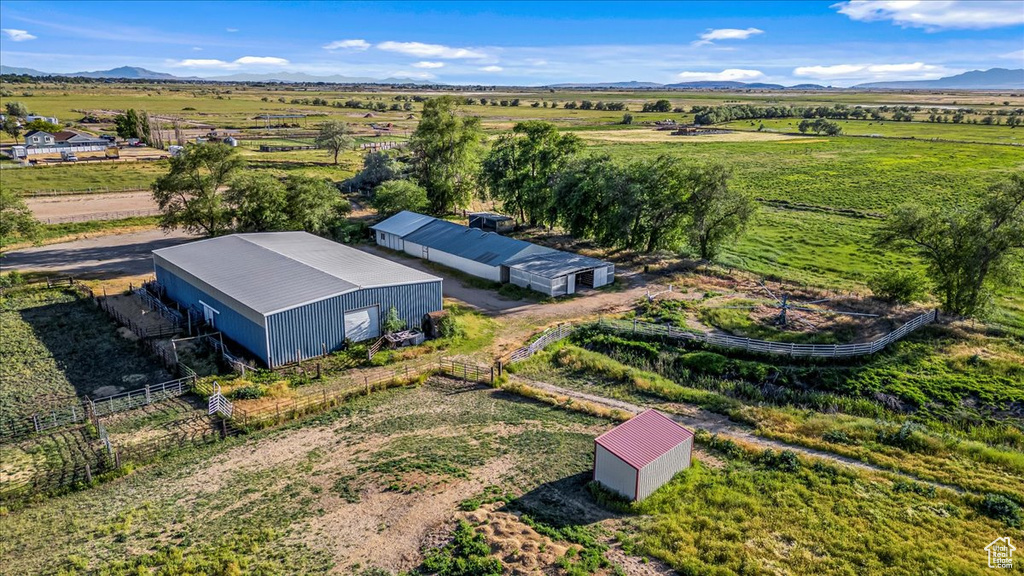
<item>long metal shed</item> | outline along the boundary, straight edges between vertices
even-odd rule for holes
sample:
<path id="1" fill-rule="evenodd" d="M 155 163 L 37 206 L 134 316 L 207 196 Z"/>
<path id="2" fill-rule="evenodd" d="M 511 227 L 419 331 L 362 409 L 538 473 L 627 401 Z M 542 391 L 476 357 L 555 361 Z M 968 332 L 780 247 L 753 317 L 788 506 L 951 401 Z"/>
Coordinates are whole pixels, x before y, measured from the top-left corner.
<path id="1" fill-rule="evenodd" d="M 442 309 L 442 279 L 368 253 L 303 232 L 277 232 L 229 235 L 153 251 L 155 278 L 168 297 L 200 314 L 204 320 L 272 368 L 341 348 L 346 340 L 357 341 L 380 337 L 383 318 L 393 306 L 408 326 L 418 327 L 424 314 Z"/>
<path id="2" fill-rule="evenodd" d="M 537 291 L 550 296 L 558 296 L 576 293 L 580 287 L 599 287 L 614 282 L 614 264 L 577 254 L 561 251 L 505 236 L 408 211 L 403 211 L 371 227 L 377 244 L 455 269 L 471 275 L 502 283 L 511 283 Z"/>
<path id="3" fill-rule="evenodd" d="M 653 408 L 638 415 L 595 439 L 595 457 L 594 480 L 627 498 L 635 501 L 645 499 L 679 472 L 690 467 L 694 433 Z"/>

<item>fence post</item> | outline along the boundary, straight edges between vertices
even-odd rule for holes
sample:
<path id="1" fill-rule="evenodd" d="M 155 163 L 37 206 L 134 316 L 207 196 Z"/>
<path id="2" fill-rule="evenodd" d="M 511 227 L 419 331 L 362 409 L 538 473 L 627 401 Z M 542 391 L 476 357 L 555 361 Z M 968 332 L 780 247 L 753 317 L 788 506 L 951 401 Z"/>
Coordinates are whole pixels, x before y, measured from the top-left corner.
<path id="1" fill-rule="evenodd" d="M 491 366 L 490 371 L 490 383 L 493 387 L 494 381 L 494 368 L 495 367 Z"/>
<path id="2" fill-rule="evenodd" d="M 85 474 L 87 482 L 87 483 L 91 483 L 92 481 L 92 476 L 91 472 L 90 465 L 87 461 L 85 464 Z"/>
<path id="3" fill-rule="evenodd" d="M 322 370 L 321 363 L 317 361 L 316 366 L 316 378 L 321 380 L 322 376 Z"/>
<path id="4" fill-rule="evenodd" d="M 146 404 L 150 404 L 151 402 L 150 386 L 148 384 L 145 386 L 145 390 Z"/>
<path id="5" fill-rule="evenodd" d="M 222 417 L 221 420 L 221 438 L 223 439 L 227 437 L 227 430 L 226 419 Z"/>

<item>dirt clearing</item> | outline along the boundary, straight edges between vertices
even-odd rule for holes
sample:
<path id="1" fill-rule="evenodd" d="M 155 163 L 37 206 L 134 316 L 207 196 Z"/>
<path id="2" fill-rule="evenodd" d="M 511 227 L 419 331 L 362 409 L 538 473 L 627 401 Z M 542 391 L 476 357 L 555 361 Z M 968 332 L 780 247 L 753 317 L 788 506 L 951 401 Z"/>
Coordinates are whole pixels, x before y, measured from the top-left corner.
<path id="1" fill-rule="evenodd" d="M 150 191 L 131 192 L 53 196 L 45 196 L 26 198 L 26 204 L 36 218 L 46 223 L 57 223 L 78 221 L 119 219 L 134 216 L 158 215 L 158 209 Z"/>

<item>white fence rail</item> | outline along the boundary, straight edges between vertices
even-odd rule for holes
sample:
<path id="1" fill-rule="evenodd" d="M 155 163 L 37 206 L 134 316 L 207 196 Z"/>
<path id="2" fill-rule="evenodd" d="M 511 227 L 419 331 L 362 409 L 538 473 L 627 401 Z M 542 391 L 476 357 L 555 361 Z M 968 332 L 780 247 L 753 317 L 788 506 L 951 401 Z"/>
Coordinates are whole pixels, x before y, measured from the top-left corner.
<path id="1" fill-rule="evenodd" d="M 694 332 L 686 331 L 667 325 L 655 324 L 639 321 L 599 319 L 597 325 L 602 328 L 623 332 L 630 332 L 653 336 L 658 336 L 753 352 L 794 356 L 819 357 L 848 357 L 874 354 L 894 342 L 925 325 L 933 322 L 937 319 L 938 311 L 934 310 L 921 314 L 892 332 L 870 342 L 845 344 L 802 344 L 773 342 L 740 337 L 724 334 Z"/>
<path id="2" fill-rule="evenodd" d="M 910 333 L 938 319 L 938 309 L 921 314 L 892 332 L 870 342 L 845 344 L 804 344 L 773 342 L 720 334 L 688 331 L 666 324 L 656 324 L 635 320 L 599 319 L 595 325 L 602 329 L 690 341 L 720 347 L 743 350 L 749 352 L 785 355 L 797 357 L 850 357 L 874 354 Z M 512 352 L 506 362 L 513 363 L 527 359 L 550 344 L 566 337 L 578 327 L 570 324 L 561 324 L 545 331 L 533 342 Z"/>
<path id="3" fill-rule="evenodd" d="M 509 356 L 508 363 L 516 362 L 527 359 L 546 347 L 550 344 L 563 339 L 572 333 L 575 328 L 573 325 L 565 323 L 546 330 L 535 340 L 529 344 L 514 351 Z"/>
<path id="4" fill-rule="evenodd" d="M 101 398 L 87 399 L 94 415 L 98 417 L 122 411 L 129 410 L 158 401 L 183 395 L 190 391 L 195 379 L 192 375 L 181 378 Z"/>
<path id="5" fill-rule="evenodd" d="M 231 418 L 233 413 L 233 404 L 221 393 L 221 389 L 218 383 L 214 383 L 213 392 L 210 396 L 208 402 L 208 414 L 211 416 L 215 414 L 219 414 L 225 418 Z"/>

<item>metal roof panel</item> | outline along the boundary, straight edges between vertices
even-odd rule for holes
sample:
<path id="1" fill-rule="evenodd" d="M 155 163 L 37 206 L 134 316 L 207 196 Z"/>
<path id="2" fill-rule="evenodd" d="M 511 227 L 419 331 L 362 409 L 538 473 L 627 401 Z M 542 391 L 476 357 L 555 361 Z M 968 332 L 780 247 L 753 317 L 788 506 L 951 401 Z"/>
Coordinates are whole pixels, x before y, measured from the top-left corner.
<path id="1" fill-rule="evenodd" d="M 640 470 L 681 443 L 694 436 L 693 432 L 683 427 L 657 410 L 650 409 L 638 415 L 598 437 L 595 442 L 637 470 Z"/>

